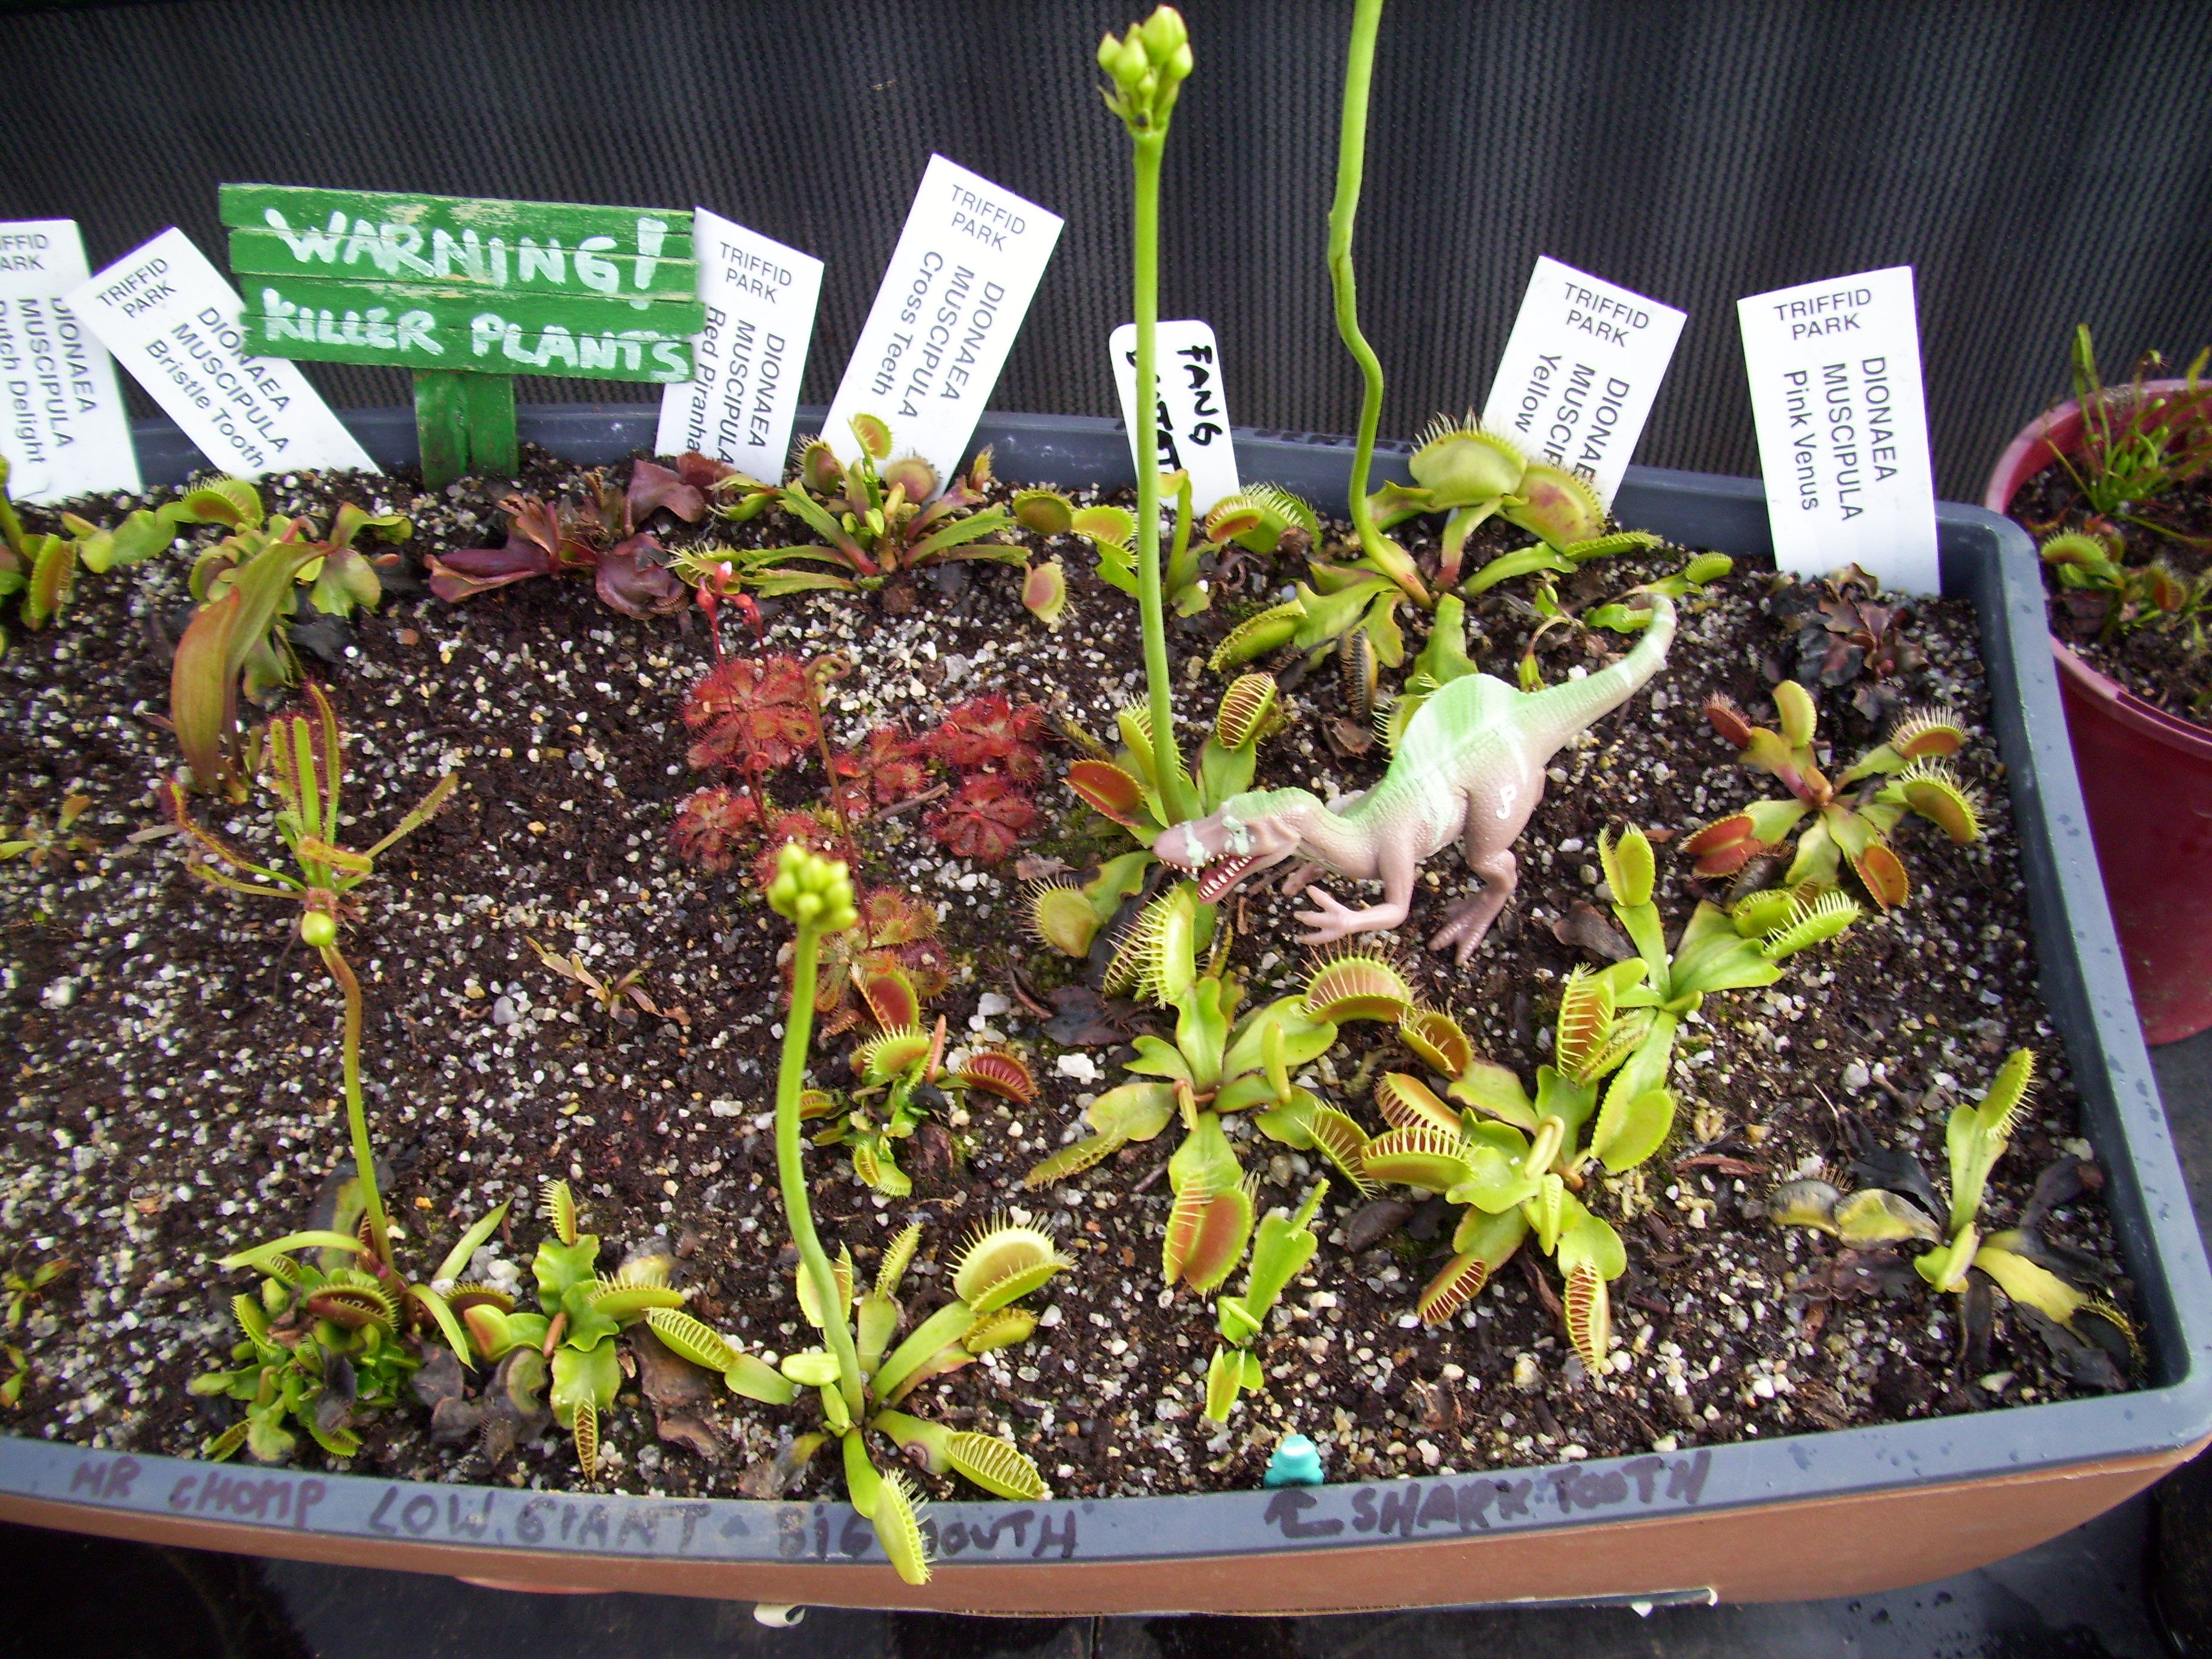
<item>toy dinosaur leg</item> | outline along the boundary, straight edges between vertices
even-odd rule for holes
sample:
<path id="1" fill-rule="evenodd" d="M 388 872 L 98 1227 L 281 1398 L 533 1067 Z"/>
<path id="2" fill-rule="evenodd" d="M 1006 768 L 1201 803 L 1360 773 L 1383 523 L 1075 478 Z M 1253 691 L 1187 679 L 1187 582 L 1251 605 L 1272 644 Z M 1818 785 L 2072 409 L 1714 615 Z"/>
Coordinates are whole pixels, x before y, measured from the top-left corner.
<path id="1" fill-rule="evenodd" d="M 1381 872 L 1385 891 L 1382 903 L 1356 909 L 1347 908 L 1324 890 L 1311 889 L 1310 896 L 1316 908 L 1294 913 L 1296 919 L 1307 925 L 1309 931 L 1300 935 L 1301 944 L 1323 945 L 1355 933 L 1392 930 L 1407 919 L 1419 866 L 1411 848 L 1395 842 L 1386 854 Z"/>
<path id="2" fill-rule="evenodd" d="M 1323 866 L 1312 860 L 1303 860 L 1294 864 L 1286 871 L 1280 882 L 1279 890 L 1285 897 L 1295 897 L 1303 892 L 1316 879 L 1327 872 Z"/>
<path id="3" fill-rule="evenodd" d="M 1514 892 L 1517 879 L 1517 860 L 1508 845 L 1494 848 L 1491 840 L 1496 823 L 1481 822 L 1481 815 L 1471 811 L 1463 852 L 1467 866 L 1481 881 L 1480 891 L 1447 908 L 1445 924 L 1428 941 L 1433 950 L 1456 947 L 1456 963 L 1465 965 Z"/>

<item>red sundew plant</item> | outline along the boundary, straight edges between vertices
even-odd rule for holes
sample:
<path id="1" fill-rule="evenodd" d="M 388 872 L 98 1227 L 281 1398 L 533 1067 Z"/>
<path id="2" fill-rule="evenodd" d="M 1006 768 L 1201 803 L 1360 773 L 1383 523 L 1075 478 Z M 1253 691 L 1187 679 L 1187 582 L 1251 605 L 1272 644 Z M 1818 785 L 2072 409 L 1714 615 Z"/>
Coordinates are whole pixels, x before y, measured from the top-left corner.
<path id="1" fill-rule="evenodd" d="M 738 658 L 725 660 L 700 680 L 686 700 L 682 716 L 686 727 L 700 734 L 688 751 L 689 764 L 700 770 L 729 766 L 751 777 L 787 766 L 810 752 L 817 739 L 818 725 L 805 663 L 787 654 L 760 659 Z"/>
<path id="2" fill-rule="evenodd" d="M 949 799 L 929 814 L 924 823 L 928 832 L 957 856 L 986 865 L 1004 861 L 1039 820 L 1040 813 L 1032 798 L 1006 775 L 992 771 L 969 775 Z"/>
<path id="3" fill-rule="evenodd" d="M 930 753 L 948 766 L 965 773 L 989 768 L 1021 781 L 1031 783 L 1045 776 L 1044 760 L 1039 741 L 1044 725 L 1043 711 L 1034 705 L 1013 706 L 1004 694 L 992 694 L 968 699 L 949 709 L 939 726 L 927 739 Z"/>
<path id="4" fill-rule="evenodd" d="M 685 801 L 671 829 L 671 841 L 679 857 L 711 874 L 727 873 L 756 839 L 763 815 L 759 801 L 750 792 L 714 785 L 698 791 Z"/>
<path id="5" fill-rule="evenodd" d="M 896 805 L 923 793 L 930 786 L 933 770 L 931 752 L 927 742 L 912 738 L 895 726 L 880 726 L 870 731 L 858 746 L 835 756 L 840 804 L 848 817 L 864 817 L 871 811 Z"/>

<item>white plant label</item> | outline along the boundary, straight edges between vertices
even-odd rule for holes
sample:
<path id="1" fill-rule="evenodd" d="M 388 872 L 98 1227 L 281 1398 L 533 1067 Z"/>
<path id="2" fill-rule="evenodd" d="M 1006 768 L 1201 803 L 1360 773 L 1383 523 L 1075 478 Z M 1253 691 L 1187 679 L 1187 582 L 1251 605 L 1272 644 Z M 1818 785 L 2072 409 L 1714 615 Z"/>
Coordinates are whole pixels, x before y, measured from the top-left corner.
<path id="1" fill-rule="evenodd" d="M 1483 410 L 1481 424 L 1510 438 L 1531 459 L 1583 473 L 1610 507 L 1680 339 L 1686 313 L 1544 256 L 1539 258 Z"/>
<path id="2" fill-rule="evenodd" d="M 1856 561 L 1888 586 L 1915 592 L 1935 592 L 1939 586 L 1933 475 L 1923 396 L 1911 267 L 1902 266 L 1795 287 L 1738 300 L 1740 320 L 1777 561 L 1784 569 L 1816 574 Z"/>
<path id="3" fill-rule="evenodd" d="M 21 501 L 58 501 L 93 492 L 140 490 L 141 478 L 112 360 L 63 298 L 87 278 L 88 268 L 77 224 L 70 219 L 0 222 L 0 452 L 9 465 L 9 492 Z"/>
<path id="4" fill-rule="evenodd" d="M 171 228 L 73 289 L 65 301 L 216 467 L 248 478 L 292 469 L 377 470 L 375 465 L 292 361 L 246 355 L 242 300 L 221 273 L 179 228 Z"/>
<path id="5" fill-rule="evenodd" d="M 822 262 L 702 208 L 695 209 L 694 240 L 707 329 L 693 339 L 695 379 L 665 387 L 655 447 L 663 455 L 697 452 L 728 463 L 750 477 L 769 483 L 781 482 L 787 459 L 823 270 Z"/>
<path id="6" fill-rule="evenodd" d="M 849 462 L 860 453 L 848 424 L 855 415 L 873 414 L 890 423 L 894 456 L 918 453 L 948 482 L 960 464 L 1061 230 L 1062 219 L 939 155 L 932 156 L 881 286 L 825 420 L 824 437 L 840 459 Z"/>
<path id="7" fill-rule="evenodd" d="M 1187 467 L 1192 481 L 1194 516 L 1201 519 L 1215 504 L 1241 489 L 1226 407 L 1220 358 L 1213 331 L 1203 320 L 1159 321 L 1156 331 L 1156 391 L 1152 413 L 1158 435 L 1158 465 L 1163 475 Z M 1140 415 L 1136 385 L 1136 328 L 1133 323 L 1121 325 L 1110 335 L 1109 351 L 1134 464 Z"/>

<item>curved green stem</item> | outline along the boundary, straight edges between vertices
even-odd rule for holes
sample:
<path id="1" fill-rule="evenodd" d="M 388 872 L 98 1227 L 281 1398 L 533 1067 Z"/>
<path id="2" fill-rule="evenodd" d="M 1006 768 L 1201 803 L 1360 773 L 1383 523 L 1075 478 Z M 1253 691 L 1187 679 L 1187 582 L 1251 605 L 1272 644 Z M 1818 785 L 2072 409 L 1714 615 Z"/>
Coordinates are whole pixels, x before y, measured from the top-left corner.
<path id="1" fill-rule="evenodd" d="M 319 951 L 325 966 L 345 997 L 343 1057 L 343 1083 L 353 1157 L 371 1231 L 372 1244 L 380 1260 L 389 1265 L 392 1260 L 387 1218 L 379 1193 L 367 1124 L 360 1074 L 360 1050 L 363 1018 L 362 998 L 358 981 L 336 946 L 324 946 Z"/>
<path id="2" fill-rule="evenodd" d="M 799 1104 L 812 1030 L 820 935 L 817 929 L 802 924 L 798 930 L 793 968 L 793 990 L 781 1051 L 775 1109 L 775 1148 L 781 1194 L 789 1227 L 804 1268 L 813 1285 L 829 1346 L 839 1364 L 842 1392 L 855 1424 L 864 1416 L 863 1379 L 848 1309 L 838 1291 L 835 1273 L 814 1227 L 802 1160 Z"/>
<path id="3" fill-rule="evenodd" d="M 1160 497 L 1156 405 L 1159 185 L 1165 136 L 1164 129 L 1133 133 L 1134 176 L 1133 246 L 1136 403 L 1139 598 L 1157 787 L 1172 822 L 1198 817 L 1198 803 L 1182 765 L 1174 724 L 1172 684 L 1164 630 L 1160 539 Z"/>
<path id="4" fill-rule="evenodd" d="M 1346 77 L 1335 192 L 1330 213 L 1328 257 L 1340 335 L 1362 371 L 1363 395 L 1350 492 L 1350 514 L 1364 550 L 1373 555 L 1380 538 L 1368 501 L 1370 474 L 1380 416 L 1384 380 L 1378 359 L 1360 329 L 1357 314 L 1356 280 L 1351 255 L 1353 229 L 1362 183 L 1374 55 L 1382 0 L 1356 0 Z"/>
<path id="5" fill-rule="evenodd" d="M 1380 362 L 1358 324 L 1352 243 L 1364 171 L 1370 88 L 1382 0 L 1356 0 L 1345 86 L 1335 192 L 1330 213 L 1328 257 L 1339 334 L 1361 370 L 1363 391 L 1355 454 L 1349 485 L 1349 512 L 1363 553 L 1418 600 L 1425 601 L 1428 594 L 1409 558 L 1377 528 L 1369 498 L 1369 482 L 1382 409 L 1383 378 Z"/>

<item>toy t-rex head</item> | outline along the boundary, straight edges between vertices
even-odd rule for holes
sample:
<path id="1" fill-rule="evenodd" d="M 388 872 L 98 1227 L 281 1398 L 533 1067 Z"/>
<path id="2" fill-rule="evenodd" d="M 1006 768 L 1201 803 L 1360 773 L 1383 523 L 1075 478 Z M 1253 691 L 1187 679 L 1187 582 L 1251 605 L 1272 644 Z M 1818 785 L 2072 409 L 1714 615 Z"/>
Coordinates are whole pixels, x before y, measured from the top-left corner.
<path id="1" fill-rule="evenodd" d="M 1297 819 L 1317 802 L 1303 789 L 1248 792 L 1233 796 L 1212 815 L 1170 827 L 1155 839 L 1152 850 L 1163 861 L 1198 876 L 1198 897 L 1205 903 L 1215 902 L 1246 878 L 1295 855 L 1301 846 Z"/>

